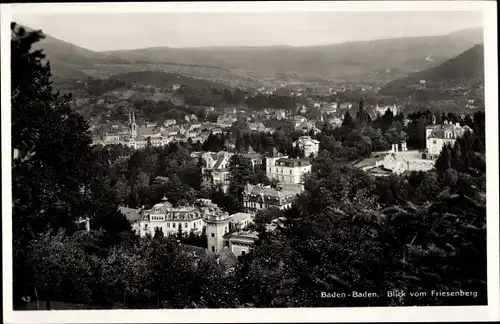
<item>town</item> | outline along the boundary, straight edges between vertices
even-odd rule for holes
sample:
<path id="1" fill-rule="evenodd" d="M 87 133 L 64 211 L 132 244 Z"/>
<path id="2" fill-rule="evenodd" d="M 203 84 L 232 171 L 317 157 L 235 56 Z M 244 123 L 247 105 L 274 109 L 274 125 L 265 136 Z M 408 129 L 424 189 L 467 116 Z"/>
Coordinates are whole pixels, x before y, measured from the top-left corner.
<path id="1" fill-rule="evenodd" d="M 486 110 L 485 97 L 483 27 L 435 32 L 435 36 L 342 41 L 326 46 L 158 47 L 140 48 L 141 22 L 120 20 L 123 28 L 134 25 L 134 32 L 124 35 L 131 49 L 110 44 L 117 39 L 103 27 L 95 37 L 115 49 L 87 50 L 75 39 L 58 39 L 50 27 L 51 18 L 38 31 L 20 21 L 11 25 L 13 305 L 15 310 L 245 308 L 487 305 L 488 301 L 486 231 Z M 186 18 L 179 26 L 196 26 L 188 12 L 174 16 L 164 13 L 148 18 L 155 27 Z M 475 291 L 476 295 L 442 298 L 435 294 L 386 294 L 398 291 Z M 214 27 L 213 34 L 198 27 L 201 43 L 223 32 Z M 240 24 L 253 25 L 256 20 L 232 19 L 223 34 Z M 163 32 L 168 42 L 191 42 L 190 37 L 175 38 L 176 32 Z M 351 15 L 354 22 L 358 13 L 344 13 L 336 19 Z"/>

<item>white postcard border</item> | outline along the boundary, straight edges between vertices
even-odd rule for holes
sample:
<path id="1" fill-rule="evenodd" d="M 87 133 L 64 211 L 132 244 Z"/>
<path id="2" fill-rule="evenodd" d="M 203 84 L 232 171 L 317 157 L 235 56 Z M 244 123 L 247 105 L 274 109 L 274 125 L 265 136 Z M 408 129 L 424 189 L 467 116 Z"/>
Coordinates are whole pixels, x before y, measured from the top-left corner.
<path id="1" fill-rule="evenodd" d="M 308 321 L 321 322 L 341 321 L 345 322 L 364 321 L 387 322 L 400 321 L 445 321 L 498 320 L 500 315 L 499 251 L 498 156 L 498 83 L 497 28 L 496 1 L 368 1 L 320 2 L 308 1 L 306 2 L 221 2 L 145 3 L 92 3 L 23 4 L 1 5 L 1 23 L 2 115 L 2 181 L 3 291 L 3 311 L 5 323 L 122 323 L 243 322 L 304 322 Z M 487 200 L 488 288 L 489 306 L 445 307 L 379 307 L 355 308 L 231 309 L 217 310 L 209 309 L 181 310 L 96 310 L 74 311 L 12 311 L 12 219 L 11 166 L 10 85 L 10 23 L 12 14 L 45 13 L 97 13 L 192 12 L 232 12 L 357 11 L 469 11 L 472 10 L 482 11 L 484 23 L 485 84 L 486 126 L 487 139 L 486 146 L 487 174 Z"/>

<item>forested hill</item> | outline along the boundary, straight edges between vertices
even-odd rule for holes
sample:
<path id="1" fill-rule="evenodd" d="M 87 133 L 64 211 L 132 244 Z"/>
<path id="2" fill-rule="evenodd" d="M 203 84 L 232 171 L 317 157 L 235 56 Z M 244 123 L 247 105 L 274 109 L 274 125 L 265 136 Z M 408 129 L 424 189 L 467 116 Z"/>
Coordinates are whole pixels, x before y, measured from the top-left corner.
<path id="1" fill-rule="evenodd" d="M 131 61 L 146 61 L 156 63 L 174 62 L 184 64 L 196 64 L 216 66 L 233 70 L 244 70 L 259 74 L 296 74 L 304 76 L 314 76 L 320 78 L 335 78 L 374 73 L 378 71 L 394 70 L 399 69 L 406 73 L 410 73 L 435 66 L 462 52 L 483 40 L 483 33 L 481 28 L 474 28 L 451 33 L 447 35 L 385 39 L 344 43 L 320 46 L 306 46 L 302 47 L 282 46 L 260 47 L 218 47 L 196 48 L 180 48 L 160 47 L 131 50 L 122 50 L 103 52 Z M 429 62 L 424 59 L 431 53 L 435 61 Z"/>
<path id="2" fill-rule="evenodd" d="M 81 79 L 87 77 L 84 71 L 96 69 L 99 64 L 127 64 L 131 62 L 111 55 L 95 52 L 64 41 L 48 35 L 44 33 L 44 38 L 39 42 L 33 45 L 33 50 L 43 50 L 47 60 L 50 61 L 52 73 L 59 78 L 66 79 Z M 29 32 L 36 29 L 25 26 L 22 27 Z"/>
<path id="3" fill-rule="evenodd" d="M 173 85 L 182 85 L 190 88 L 201 89 L 207 88 L 212 89 L 225 89 L 230 87 L 225 84 L 208 80 L 188 77 L 175 73 L 169 73 L 157 71 L 142 71 L 138 72 L 133 72 L 118 74 L 109 79 L 121 80 L 128 84 L 151 85 L 162 88 L 172 88 Z"/>
<path id="4" fill-rule="evenodd" d="M 483 44 L 478 44 L 457 56 L 435 67 L 411 74 L 407 77 L 395 80 L 385 85 L 380 91 L 381 95 L 397 94 L 405 88 L 415 86 L 421 86 L 420 81 L 425 79 L 425 88 L 443 86 L 450 88 L 455 87 L 464 87 L 475 88 L 484 84 L 484 48 Z"/>

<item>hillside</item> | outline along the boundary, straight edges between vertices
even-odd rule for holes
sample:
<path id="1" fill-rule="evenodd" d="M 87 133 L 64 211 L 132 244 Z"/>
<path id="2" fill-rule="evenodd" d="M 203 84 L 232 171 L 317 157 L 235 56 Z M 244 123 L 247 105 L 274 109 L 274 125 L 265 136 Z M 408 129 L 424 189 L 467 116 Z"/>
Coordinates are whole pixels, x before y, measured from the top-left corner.
<path id="1" fill-rule="evenodd" d="M 88 75 L 83 71 L 86 69 L 96 69 L 98 64 L 120 64 L 129 63 L 128 61 L 106 54 L 95 52 L 72 44 L 53 37 L 44 33 L 44 38 L 39 42 L 33 45 L 34 50 L 42 49 L 51 65 L 54 76 L 63 79 L 79 79 L 84 78 Z M 28 31 L 33 31 L 34 29 L 26 26 L 22 26 Z"/>
<path id="2" fill-rule="evenodd" d="M 438 65 L 448 59 L 459 54 L 474 45 L 483 42 L 483 34 L 482 29 L 469 29 L 442 36 L 420 37 L 389 39 L 346 43 L 322 46 L 295 47 L 287 46 L 261 47 L 219 47 L 197 48 L 172 48 L 164 47 L 129 50 L 109 51 L 104 54 L 120 57 L 129 61 L 140 62 L 190 64 L 209 66 L 215 66 L 236 71 L 248 71 L 263 77 L 278 74 L 291 74 L 295 73 L 305 77 L 313 77 L 329 79 L 342 78 L 349 79 L 388 69 L 401 70 L 407 74 Z M 433 63 L 425 60 L 430 53 L 434 59 Z"/>
<path id="3" fill-rule="evenodd" d="M 116 74 L 149 71 L 176 73 L 193 78 L 204 79 L 220 83 L 227 83 L 233 87 L 238 86 L 248 87 L 275 86 L 282 83 L 307 85 L 312 84 L 327 84 L 331 82 L 351 82 L 362 81 L 384 83 L 403 77 L 411 73 L 437 66 L 450 58 L 483 41 L 482 29 L 469 29 L 441 36 L 403 38 L 356 42 L 319 46 L 297 47 L 285 46 L 255 47 L 155 48 L 101 52 L 94 52 L 47 35 L 35 48 L 42 48 L 51 64 L 55 76 L 62 79 L 81 79 L 90 76 L 96 78 L 107 78 Z M 430 53 L 434 59 L 431 63 L 425 59 Z"/>
<path id="4" fill-rule="evenodd" d="M 111 79 L 116 79 L 121 80 L 130 85 L 136 84 L 139 85 L 152 85 L 161 88 L 172 88 L 172 86 L 176 84 L 198 89 L 212 89 L 210 88 L 219 89 L 225 89 L 229 87 L 221 83 L 209 81 L 207 80 L 188 77 L 175 73 L 168 73 L 156 71 L 142 71 L 140 72 L 133 72 L 114 75 Z"/>
<path id="5" fill-rule="evenodd" d="M 391 82 L 382 87 L 379 93 L 385 95 L 405 95 L 410 88 L 420 89 L 420 88 L 428 90 L 432 89 L 436 90 L 441 87 L 445 86 L 449 89 L 456 88 L 466 88 L 470 91 L 484 83 L 484 48 L 482 44 L 478 44 L 457 56 L 435 67 L 411 74 L 407 77 L 398 79 Z M 425 80 L 425 84 L 420 84 L 420 80 Z"/>

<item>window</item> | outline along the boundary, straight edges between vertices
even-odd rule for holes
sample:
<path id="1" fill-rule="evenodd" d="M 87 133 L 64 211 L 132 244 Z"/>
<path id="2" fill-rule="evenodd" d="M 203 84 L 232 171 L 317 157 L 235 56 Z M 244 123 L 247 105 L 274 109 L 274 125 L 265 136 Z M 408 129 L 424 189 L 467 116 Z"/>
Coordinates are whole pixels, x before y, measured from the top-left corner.
<path id="1" fill-rule="evenodd" d="M 167 223 L 167 228 L 170 228 L 170 223 Z"/>
<path id="2" fill-rule="evenodd" d="M 436 144 L 438 142 L 435 140 L 433 140 L 432 144 Z"/>
<path id="3" fill-rule="evenodd" d="M 290 175 L 292 175 L 292 170 L 290 170 Z"/>
<path id="4" fill-rule="evenodd" d="M 215 234 L 213 233 L 211 233 L 211 237 L 215 237 Z"/>
<path id="5" fill-rule="evenodd" d="M 186 224 L 185 222 L 184 227 L 187 228 L 188 226 L 187 222 Z"/>
<path id="6" fill-rule="evenodd" d="M 211 247 L 213 254 L 215 251 L 215 246 L 213 246 Z"/>
<path id="7" fill-rule="evenodd" d="M 245 251 L 241 251 L 241 256 L 245 256 L 246 252 Z"/>

